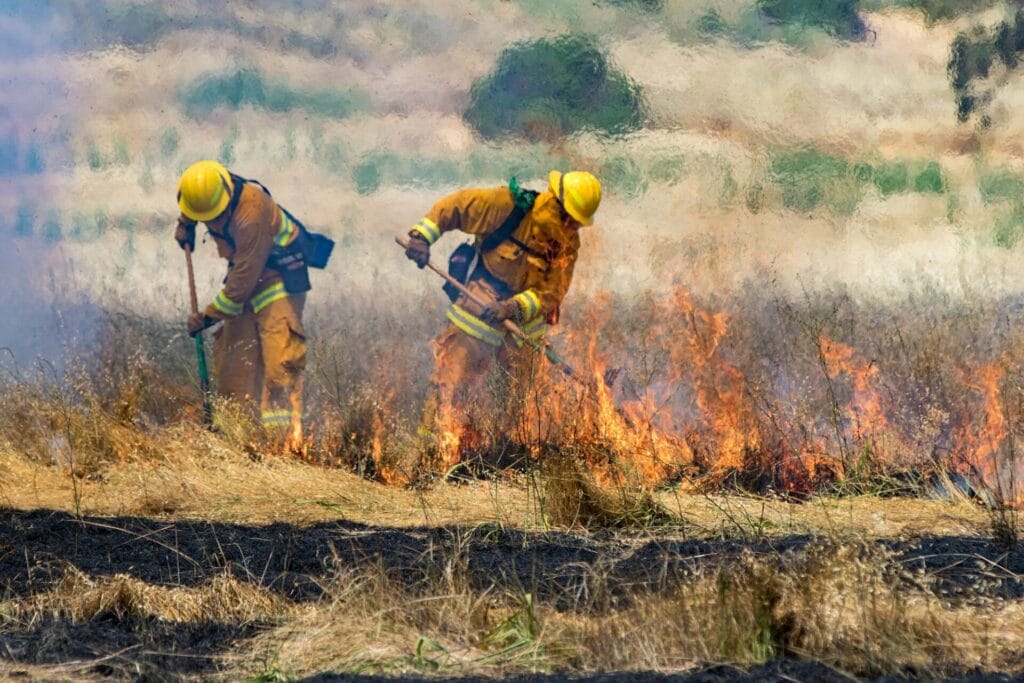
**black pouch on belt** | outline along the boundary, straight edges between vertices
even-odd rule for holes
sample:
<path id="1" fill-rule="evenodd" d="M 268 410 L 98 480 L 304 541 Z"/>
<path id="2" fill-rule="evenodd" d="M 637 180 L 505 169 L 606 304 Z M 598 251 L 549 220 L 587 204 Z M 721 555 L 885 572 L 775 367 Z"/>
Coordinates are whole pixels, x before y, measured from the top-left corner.
<path id="1" fill-rule="evenodd" d="M 296 239 L 290 244 L 284 247 L 275 246 L 272 250 L 268 262 L 268 266 L 280 274 L 285 290 L 290 294 L 296 294 L 311 291 L 311 286 L 305 253 L 300 239 Z"/>
<path id="2" fill-rule="evenodd" d="M 448 273 L 461 284 L 466 284 L 479 259 L 479 251 L 470 243 L 463 243 L 456 248 L 449 258 Z M 460 292 L 452 283 L 445 283 L 443 290 L 452 302 L 459 298 Z"/>

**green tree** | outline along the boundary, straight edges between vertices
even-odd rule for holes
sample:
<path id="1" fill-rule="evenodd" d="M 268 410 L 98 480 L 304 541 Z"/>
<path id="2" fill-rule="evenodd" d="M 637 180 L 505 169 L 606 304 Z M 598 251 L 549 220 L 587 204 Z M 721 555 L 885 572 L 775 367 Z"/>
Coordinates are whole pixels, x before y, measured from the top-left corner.
<path id="1" fill-rule="evenodd" d="M 640 88 L 631 78 L 615 69 L 591 36 L 571 35 L 514 44 L 502 52 L 492 73 L 474 83 L 470 95 L 470 103 L 463 118 L 484 137 L 491 138 L 513 135 L 535 141 L 548 140 L 583 130 L 592 130 L 611 135 L 626 133 L 640 128 L 645 121 L 646 113 Z"/>

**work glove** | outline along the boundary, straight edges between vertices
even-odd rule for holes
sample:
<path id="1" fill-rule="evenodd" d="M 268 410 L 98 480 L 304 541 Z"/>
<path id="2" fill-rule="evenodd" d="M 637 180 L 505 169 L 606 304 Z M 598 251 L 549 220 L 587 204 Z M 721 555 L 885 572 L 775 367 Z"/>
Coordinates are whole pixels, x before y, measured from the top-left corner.
<path id="1" fill-rule="evenodd" d="M 411 235 L 408 241 L 408 245 L 405 251 L 405 255 L 411 260 L 421 269 L 427 265 L 430 259 L 430 245 L 420 234 L 416 233 Z"/>
<path id="2" fill-rule="evenodd" d="M 180 217 L 175 231 L 174 238 L 181 248 L 185 249 L 186 245 L 190 247 L 194 252 L 195 246 L 195 234 L 196 222 L 185 219 Z"/>
<path id="3" fill-rule="evenodd" d="M 490 303 L 484 308 L 481 317 L 487 324 L 496 325 L 506 320 L 518 321 L 520 314 L 520 308 L 517 302 L 511 298 Z"/>
<path id="4" fill-rule="evenodd" d="M 194 337 L 207 328 L 217 323 L 217 319 L 207 316 L 202 313 L 194 313 L 189 316 L 187 323 L 187 329 L 190 337 Z"/>

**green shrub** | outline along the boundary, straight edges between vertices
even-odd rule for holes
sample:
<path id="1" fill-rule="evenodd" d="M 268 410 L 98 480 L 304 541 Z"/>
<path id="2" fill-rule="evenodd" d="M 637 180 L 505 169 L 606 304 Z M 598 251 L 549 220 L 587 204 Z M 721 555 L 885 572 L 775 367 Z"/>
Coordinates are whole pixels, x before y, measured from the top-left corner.
<path id="1" fill-rule="evenodd" d="M 1015 205 L 1010 212 L 1000 217 L 995 221 L 993 233 L 993 240 L 996 245 L 1005 249 L 1012 249 L 1017 245 L 1024 233 L 1024 205 Z"/>
<path id="2" fill-rule="evenodd" d="M 155 186 L 155 180 L 152 171 L 152 163 L 149 156 L 145 155 L 143 159 L 143 166 L 139 178 L 139 186 L 147 194 L 151 193 Z"/>
<path id="3" fill-rule="evenodd" d="M 0 137 L 0 175 L 6 175 L 18 173 L 20 171 L 19 154 L 19 141 L 17 136 L 11 135 Z"/>
<path id="4" fill-rule="evenodd" d="M 359 195 L 369 195 L 375 193 L 380 187 L 382 176 L 380 168 L 377 160 L 371 157 L 363 160 L 355 166 L 352 172 L 352 178 Z"/>
<path id="5" fill-rule="evenodd" d="M 993 62 L 997 59 L 1003 63 L 1008 71 L 1013 71 L 1019 64 L 1018 56 L 1024 49 L 1024 9 L 1018 9 L 1012 21 L 1003 21 L 991 30 L 975 29 L 971 35 L 962 32 L 957 35 L 951 45 L 947 72 L 954 95 L 958 120 L 965 123 L 977 110 L 979 105 L 988 101 L 991 93 L 979 95 L 975 92 L 975 82 L 988 79 Z M 982 113 L 980 121 L 984 127 L 990 124 L 989 118 Z"/>
<path id="6" fill-rule="evenodd" d="M 51 0 L 47 2 L 0 2 L 0 12 L 9 20 L 18 21 L 22 32 L 42 34 L 50 38 L 45 44 L 47 49 L 60 48 L 76 50 L 91 50 L 102 49 L 112 45 L 123 45 L 134 48 L 151 45 L 175 28 L 175 24 L 160 3 L 150 2 L 145 3 L 102 0 Z"/>
<path id="7" fill-rule="evenodd" d="M 860 0 L 758 0 L 757 5 L 761 13 L 770 19 L 786 25 L 817 27 L 838 38 L 849 40 L 863 38 L 866 32 L 866 27 L 858 12 Z"/>
<path id="8" fill-rule="evenodd" d="M 500 53 L 494 73 L 479 80 L 472 86 L 469 105 L 463 118 L 484 137 L 491 138 L 513 135 L 536 141 L 548 140 L 587 129 L 611 135 L 626 133 L 641 128 L 645 119 L 645 110 L 639 86 L 625 75 L 615 70 L 593 38 L 579 35 L 565 35 L 554 38 L 516 44 Z"/>
<path id="9" fill-rule="evenodd" d="M 129 165 L 131 162 L 131 158 L 129 149 L 125 140 L 118 138 L 114 144 L 114 162 L 119 165 Z"/>
<path id="10" fill-rule="evenodd" d="M 936 162 L 930 162 L 914 177 L 914 191 L 920 193 L 933 193 L 938 194 L 943 192 L 944 188 L 944 184 L 940 165 Z"/>
<path id="11" fill-rule="evenodd" d="M 32 174 L 39 174 L 44 172 L 46 168 L 42 143 L 35 139 L 30 139 L 26 144 L 16 135 L 0 136 L 0 176 L 23 173 Z"/>
<path id="12" fill-rule="evenodd" d="M 106 167 L 106 161 L 98 146 L 94 143 L 90 143 L 86 153 L 86 157 L 89 168 L 94 171 L 99 171 Z"/>
<path id="13" fill-rule="evenodd" d="M 44 241 L 48 243 L 53 244 L 60 242 L 63 236 L 59 218 L 56 213 L 51 211 L 48 215 L 42 226 L 41 235 Z"/>
<path id="14" fill-rule="evenodd" d="M 24 168 L 25 172 L 31 174 L 40 174 L 44 172 L 46 167 L 42 148 L 39 142 L 34 141 L 29 143 L 26 149 Z"/>
<path id="15" fill-rule="evenodd" d="M 908 169 L 906 164 L 901 162 L 894 162 L 881 164 L 874 170 L 873 177 L 874 184 L 883 197 L 893 194 L 906 192 L 909 184 Z"/>
<path id="16" fill-rule="evenodd" d="M 634 8 L 646 13 L 655 13 L 661 11 L 664 5 L 664 0 L 608 0 L 610 5 L 628 8 Z"/>
<path id="17" fill-rule="evenodd" d="M 987 205 L 999 204 L 1003 206 L 1002 215 L 998 216 L 993 227 L 993 240 L 996 245 L 1011 250 L 1024 235 L 1024 177 L 1005 169 L 1001 169 L 983 174 L 979 179 L 979 189 L 983 202 Z"/>
<path id="18" fill-rule="evenodd" d="M 25 237 L 33 235 L 36 217 L 36 211 L 35 206 L 28 204 L 20 204 L 17 210 L 16 217 L 13 227 L 14 234 L 18 236 Z"/>
<path id="19" fill-rule="evenodd" d="M 696 27 L 699 35 L 705 38 L 713 38 L 725 34 L 729 29 L 728 25 L 715 8 L 711 8 L 697 20 Z"/>
<path id="20" fill-rule="evenodd" d="M 945 189 L 940 165 L 936 162 L 893 160 L 873 164 L 862 161 L 852 162 L 839 157 L 825 154 L 813 148 L 805 148 L 795 151 L 780 153 L 773 157 L 769 177 L 781 191 L 784 206 L 797 211 L 809 211 L 823 204 L 836 214 L 849 215 L 855 210 L 868 186 L 873 185 L 883 197 L 908 192 L 941 194 Z"/>
<path id="21" fill-rule="evenodd" d="M 793 210 L 803 212 L 810 211 L 834 196 L 834 190 L 855 180 L 850 164 L 845 159 L 825 154 L 811 147 L 797 151 L 778 155 L 773 158 L 771 168 L 772 180 L 781 188 L 783 205 Z"/>
<path id="22" fill-rule="evenodd" d="M 982 175 L 979 180 L 979 187 L 984 203 L 990 204 L 1002 201 L 1008 201 L 1021 204 L 1024 199 L 1024 180 L 1018 175 L 1006 170 L 1000 170 Z"/>
<path id="23" fill-rule="evenodd" d="M 631 158 L 627 156 L 616 156 L 611 158 L 601 167 L 600 175 L 604 186 L 610 194 L 616 194 L 630 198 L 636 198 L 643 195 L 647 188 L 647 182 L 639 165 Z"/>
<path id="24" fill-rule="evenodd" d="M 203 118 L 219 107 L 234 109 L 246 106 L 277 112 L 287 112 L 300 109 L 316 115 L 331 118 L 344 118 L 367 107 L 366 97 L 359 91 L 352 89 L 342 91 L 330 90 L 318 90 L 306 91 L 293 89 L 284 84 L 266 81 L 260 72 L 254 69 L 240 69 L 229 75 L 209 74 L 199 77 L 180 92 L 179 99 L 187 115 L 193 118 Z"/>
<path id="25" fill-rule="evenodd" d="M 231 128 L 222 140 L 218 151 L 217 160 L 227 166 L 231 166 L 235 161 L 235 147 L 238 137 L 238 133 L 237 129 Z"/>
<path id="26" fill-rule="evenodd" d="M 896 4 L 920 10 L 930 24 L 953 19 L 991 7 L 998 0 L 904 0 Z"/>
<path id="27" fill-rule="evenodd" d="M 174 26 L 167 13 L 159 3 L 133 4 L 122 6 L 110 3 L 102 16 L 94 11 L 86 14 L 95 18 L 87 24 L 96 31 L 96 39 L 103 44 L 115 43 L 135 47 L 153 44 Z"/>
<path id="28" fill-rule="evenodd" d="M 345 170 L 347 163 L 347 157 L 343 145 L 337 141 L 333 141 L 325 144 L 319 157 L 321 165 L 328 171 L 333 174 L 340 174 Z"/>
<path id="29" fill-rule="evenodd" d="M 164 128 L 160 136 L 160 151 L 163 158 L 168 159 L 178 151 L 180 143 L 180 135 L 177 129 L 173 127 Z"/>
<path id="30" fill-rule="evenodd" d="M 648 173 L 649 180 L 654 183 L 661 183 L 669 185 L 674 185 L 680 181 L 685 170 L 685 159 L 680 155 L 656 158 L 651 164 Z"/>
<path id="31" fill-rule="evenodd" d="M 109 220 L 107 215 L 102 209 L 97 209 L 94 214 L 94 222 L 95 234 L 98 236 L 105 234 L 109 226 Z"/>

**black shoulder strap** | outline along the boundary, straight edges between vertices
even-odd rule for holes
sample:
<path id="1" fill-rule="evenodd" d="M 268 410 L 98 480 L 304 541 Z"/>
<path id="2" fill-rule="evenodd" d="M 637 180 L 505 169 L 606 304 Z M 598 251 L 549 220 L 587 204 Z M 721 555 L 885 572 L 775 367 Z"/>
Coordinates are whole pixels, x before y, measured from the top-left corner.
<path id="1" fill-rule="evenodd" d="M 481 243 L 481 251 L 490 251 L 511 237 L 512 234 L 525 216 L 525 212 L 520 207 L 516 206 L 507 217 L 500 227 L 485 238 Z"/>
<path id="2" fill-rule="evenodd" d="M 224 224 L 223 233 L 215 233 L 211 232 L 215 237 L 219 237 L 225 240 L 233 250 L 237 245 L 228 231 L 229 226 L 242 194 L 242 190 L 245 183 L 253 183 L 260 187 L 268 197 L 272 196 L 269 190 L 261 183 L 257 180 L 249 179 L 243 177 L 232 173 L 231 177 L 234 190 L 228 205 L 225 210 L 226 219 Z"/>
<path id="3" fill-rule="evenodd" d="M 480 245 L 481 251 L 490 251 L 505 241 L 510 239 L 526 251 L 533 253 L 527 246 L 511 236 L 528 211 L 531 210 L 538 193 L 533 191 L 520 189 L 517 181 L 514 177 L 510 180 L 509 189 L 514 199 L 514 207 L 500 227 L 485 238 Z"/>

